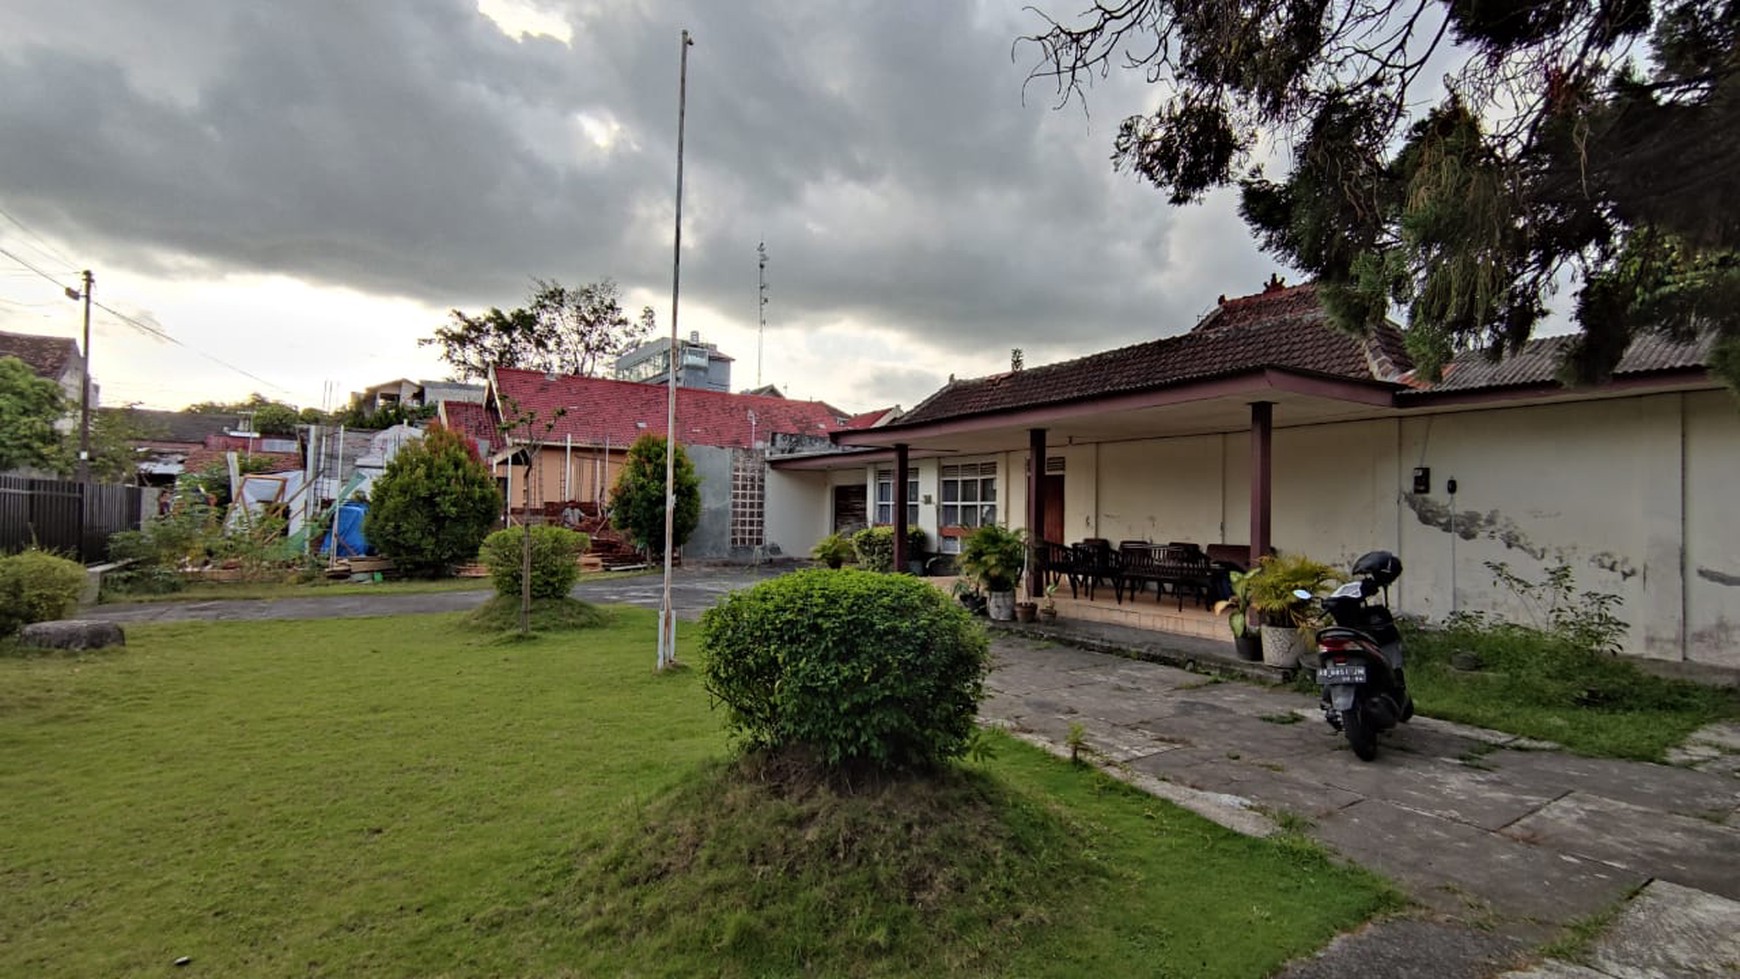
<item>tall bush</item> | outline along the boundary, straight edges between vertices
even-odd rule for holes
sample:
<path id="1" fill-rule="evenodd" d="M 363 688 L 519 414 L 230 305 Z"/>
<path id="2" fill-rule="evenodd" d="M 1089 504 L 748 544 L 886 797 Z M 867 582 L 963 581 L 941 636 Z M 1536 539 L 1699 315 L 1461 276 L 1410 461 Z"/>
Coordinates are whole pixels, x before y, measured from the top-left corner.
<path id="1" fill-rule="evenodd" d="M 579 577 L 579 559 L 590 544 L 588 535 L 555 525 L 531 526 L 531 591 L 533 599 L 552 599 L 566 596 Z M 498 595 L 517 599 L 522 595 L 523 550 L 526 528 L 516 527 L 494 532 L 485 539 L 481 553 Z"/>
<path id="2" fill-rule="evenodd" d="M 27 624 L 64 618 L 72 612 L 86 581 L 86 571 L 80 563 L 37 550 L 29 550 L 0 559 L 0 636 L 11 635 Z"/>
<path id="3" fill-rule="evenodd" d="M 632 537 L 637 546 L 649 553 L 662 553 L 664 548 L 666 440 L 663 436 L 644 435 L 631 445 L 611 497 L 612 524 Z M 674 492 L 676 503 L 672 516 L 672 533 L 674 546 L 680 547 L 694 531 L 700 516 L 700 480 L 682 446 L 677 444 L 674 463 Z"/>
<path id="4" fill-rule="evenodd" d="M 703 615 L 700 642 L 704 683 L 708 692 L 728 709 L 728 726 L 749 748 L 808 748 L 831 768 L 863 762 L 884 769 L 924 767 L 961 755 L 969 745 L 987 666 L 986 634 L 963 609 L 923 581 L 905 576 L 816 569 L 791 573 L 729 596 Z"/>
<path id="5" fill-rule="evenodd" d="M 865 570 L 885 573 L 893 570 L 894 546 L 894 533 L 891 527 L 879 526 L 863 529 L 853 536 L 852 541 L 858 560 L 859 567 Z"/>
<path id="6" fill-rule="evenodd" d="M 365 536 L 402 571 L 414 577 L 441 577 L 450 573 L 454 565 L 473 559 L 502 509 L 502 498 L 495 482 L 468 438 L 433 423 L 421 439 L 408 441 L 399 449 L 381 476 L 375 480 L 364 525 Z"/>

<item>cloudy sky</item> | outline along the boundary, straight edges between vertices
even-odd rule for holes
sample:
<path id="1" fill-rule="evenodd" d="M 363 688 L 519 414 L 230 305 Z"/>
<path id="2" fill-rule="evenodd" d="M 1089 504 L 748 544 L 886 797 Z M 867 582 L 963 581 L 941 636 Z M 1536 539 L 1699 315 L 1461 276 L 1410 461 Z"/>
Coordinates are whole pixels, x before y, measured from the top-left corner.
<path id="1" fill-rule="evenodd" d="M 1139 78 L 1114 78 L 1061 112 L 1049 87 L 1023 84 L 1036 54 L 1011 44 L 1041 23 L 1016 0 L 766 0 L 752 4 L 696 0 L 298 0 L 6 0 L 0 21 L 0 210 L 0 247 L 68 285 L 87 266 L 96 273 L 95 298 L 175 338 L 167 343 L 100 311 L 94 322 L 93 369 L 106 402 L 168 407 L 259 392 L 313 406 L 390 378 L 446 376 L 432 349 L 418 347 L 450 310 L 520 304 L 534 275 L 574 284 L 610 276 L 669 329 L 679 30 L 690 29 L 681 325 L 735 356 L 735 387 L 757 381 L 756 243 L 767 242 L 770 286 L 761 381 L 854 410 L 919 400 L 948 378 L 1004 370 L 1013 346 L 1033 365 L 1184 330 L 1222 294 L 1253 292 L 1277 265 L 1254 247 L 1227 196 L 1181 210 L 1108 162 L 1118 120 L 1150 105 Z M 14 258 L 0 254 L 0 329 L 77 336 L 78 306 Z"/>

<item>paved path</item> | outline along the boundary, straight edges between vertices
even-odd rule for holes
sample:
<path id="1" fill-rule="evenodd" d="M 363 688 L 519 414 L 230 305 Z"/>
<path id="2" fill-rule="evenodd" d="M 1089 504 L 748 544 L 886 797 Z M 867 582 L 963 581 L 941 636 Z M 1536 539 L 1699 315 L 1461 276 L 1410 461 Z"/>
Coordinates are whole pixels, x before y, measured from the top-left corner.
<path id="1" fill-rule="evenodd" d="M 983 716 L 1058 745 L 1078 722 L 1098 757 L 1140 783 L 1234 826 L 1250 819 L 1250 806 L 1309 818 L 1312 835 L 1338 852 L 1393 879 L 1422 904 L 1466 926 L 1434 936 L 1428 923 L 1406 923 L 1408 941 L 1379 941 L 1389 953 L 1417 947 L 1420 975 L 1487 975 L 1524 947 L 1553 936 L 1562 926 L 1613 907 L 1654 878 L 1740 901 L 1740 778 L 1667 766 L 1584 758 L 1553 750 L 1521 750 L 1521 739 L 1422 717 L 1383 738 L 1376 762 L 1360 763 L 1325 723 L 1309 695 L 1237 682 L 1219 682 L 1166 666 L 1006 636 L 994 641 L 995 664 Z M 1409 974 L 1398 961 L 1387 960 L 1390 974 Z M 1300 967 L 1294 975 L 1335 974 Z"/>
<path id="2" fill-rule="evenodd" d="M 493 593 L 487 586 L 475 590 L 408 594 L 358 594 L 270 600 L 228 600 L 105 605 L 79 611 L 79 618 L 127 622 L 207 620 L 225 621 L 287 619 L 344 618 L 461 611 L 477 607 Z M 673 603 L 680 618 L 694 620 L 723 595 L 779 573 L 766 567 L 758 570 L 729 568 L 683 570 L 673 577 Z M 656 609 L 662 605 L 662 574 L 653 574 L 579 583 L 572 594 L 591 602 L 633 605 Z"/>

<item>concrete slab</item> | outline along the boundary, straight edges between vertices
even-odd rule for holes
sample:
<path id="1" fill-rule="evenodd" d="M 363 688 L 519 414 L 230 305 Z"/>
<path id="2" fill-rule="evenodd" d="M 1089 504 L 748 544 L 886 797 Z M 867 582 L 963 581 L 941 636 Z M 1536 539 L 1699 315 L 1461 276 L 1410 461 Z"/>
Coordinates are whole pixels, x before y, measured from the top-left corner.
<path id="1" fill-rule="evenodd" d="M 1740 753 L 1740 722 L 1721 722 L 1711 724 L 1697 730 L 1688 738 L 1688 742 L 1712 745 L 1730 752 Z"/>
<path id="2" fill-rule="evenodd" d="M 1491 909 L 1501 930 L 1536 923 L 1561 926 L 1611 906 L 1648 879 L 1646 875 L 1511 840 L 1464 823 L 1420 814 L 1380 800 L 1366 800 L 1323 817 L 1313 834 L 1351 860 L 1393 877 L 1428 906 L 1466 915 L 1453 898 L 1466 894 Z"/>
<path id="3" fill-rule="evenodd" d="M 1579 791 L 1566 795 L 1506 829 L 1503 834 L 1517 840 L 1602 861 L 1643 874 L 1740 900 L 1740 828 L 1640 807 Z"/>
<path id="4" fill-rule="evenodd" d="M 1524 970 L 1505 972 L 1497 979 L 1618 979 L 1613 974 L 1602 972 L 1583 966 L 1555 960 L 1548 960 Z"/>
<path id="5" fill-rule="evenodd" d="M 1682 768 L 1640 762 L 1581 757 L 1562 753 L 1501 751 L 1486 756 L 1480 760 L 1516 783 L 1540 790 L 1579 791 L 1644 807 L 1687 814 L 1725 818 L 1740 807 L 1740 780 Z"/>
<path id="6" fill-rule="evenodd" d="M 1594 968 L 1615 976 L 1675 979 L 1698 977 L 1731 977 L 1740 975 L 1740 902 L 1655 880 L 1627 906 L 1613 926 L 1597 942 L 1590 959 Z"/>
<path id="7" fill-rule="evenodd" d="M 1490 830 L 1497 830 L 1531 814 L 1563 793 L 1559 789 L 1534 790 L 1513 784 L 1492 773 L 1435 758 L 1380 753 L 1373 763 L 1358 762 L 1349 752 L 1296 759 L 1289 771 L 1314 777 L 1327 784 L 1367 798 L 1386 800 L 1404 808 Z"/>
<path id="8" fill-rule="evenodd" d="M 1338 937 L 1314 957 L 1292 962 L 1277 979 L 1346 979 L 1351 976 L 1380 977 L 1432 977 L 1436 979 L 1483 979 L 1497 970 L 1516 964 L 1523 948 L 1516 939 L 1451 923 L 1410 919 L 1388 919 Z"/>

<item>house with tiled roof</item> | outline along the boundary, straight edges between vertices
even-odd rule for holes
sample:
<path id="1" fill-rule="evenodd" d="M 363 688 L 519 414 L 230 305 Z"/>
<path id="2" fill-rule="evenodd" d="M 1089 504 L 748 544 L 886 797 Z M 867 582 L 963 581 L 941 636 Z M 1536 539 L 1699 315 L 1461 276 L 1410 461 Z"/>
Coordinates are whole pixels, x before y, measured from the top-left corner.
<path id="1" fill-rule="evenodd" d="M 667 434 L 667 387 L 620 380 L 495 367 L 488 377 L 485 416 L 464 407 L 444 405 L 444 420 L 490 445 L 488 453 L 512 512 L 548 510 L 556 504 L 593 507 L 606 506 L 630 444 L 643 435 Z M 839 452 L 829 438 L 853 425 L 855 417 L 824 402 L 678 386 L 676 440 L 684 446 L 702 481 L 702 518 L 684 550 L 689 557 L 739 557 L 772 546 L 790 554 L 794 545 L 777 533 L 784 502 L 767 496 L 765 469 L 767 457 L 797 450 Z M 807 554 L 814 539 L 803 539 L 801 553 Z"/>
<path id="2" fill-rule="evenodd" d="M 0 357 L 15 357 L 29 367 L 36 376 L 52 381 L 61 386 L 67 404 L 75 407 L 80 404 L 85 365 L 77 341 L 71 338 L 0 331 Z M 94 409 L 97 404 L 98 389 L 93 382 L 91 393 L 91 404 Z M 73 422 L 70 416 L 59 425 L 65 431 L 71 431 Z"/>
<path id="3" fill-rule="evenodd" d="M 1740 524 L 1728 516 L 1740 472 L 1740 406 L 1708 370 L 1709 344 L 1648 337 L 1634 343 L 1606 384 L 1566 388 L 1556 370 L 1571 338 L 1543 337 L 1502 361 L 1475 350 L 1457 356 L 1433 383 L 1416 375 L 1398 329 L 1387 325 L 1360 339 L 1333 329 L 1311 284 L 1286 288 L 1277 281 L 1259 294 L 1223 299 L 1189 331 L 1059 363 L 951 382 L 896 420 L 836 433 L 833 441 L 863 454 L 775 459 L 770 482 L 807 486 L 809 511 L 795 517 L 816 535 L 862 523 L 919 526 L 945 554 L 976 526 L 991 522 L 1027 528 L 1035 539 L 1068 544 L 1088 539 L 1195 543 L 1250 558 L 1273 549 L 1304 553 L 1343 568 L 1365 550 L 1393 550 L 1408 569 L 1391 594 L 1399 610 L 1436 619 L 1465 608 L 1526 617 L 1527 609 L 1495 580 L 1486 563 L 1500 562 L 1533 581 L 1560 563 L 1572 568 L 1578 588 L 1619 595 L 1618 616 L 1631 624 L 1625 651 L 1656 659 L 1740 667 L 1733 623 L 1740 622 Z"/>

